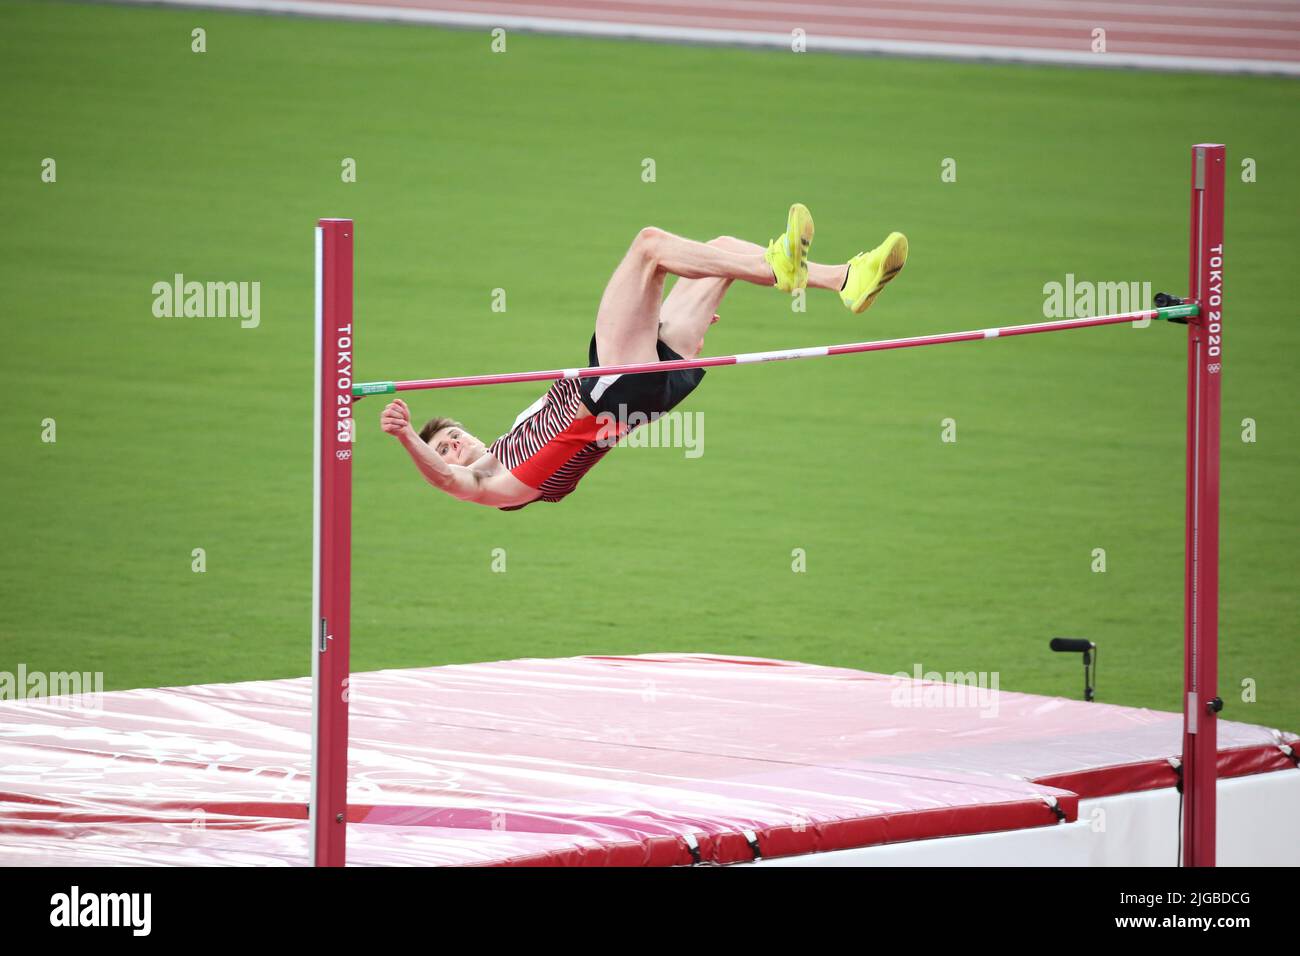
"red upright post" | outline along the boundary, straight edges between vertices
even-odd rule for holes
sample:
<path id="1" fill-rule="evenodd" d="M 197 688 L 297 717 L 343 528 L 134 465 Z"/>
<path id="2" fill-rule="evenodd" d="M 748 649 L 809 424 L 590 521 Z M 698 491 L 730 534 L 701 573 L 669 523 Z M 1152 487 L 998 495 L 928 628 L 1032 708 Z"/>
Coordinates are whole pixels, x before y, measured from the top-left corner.
<path id="1" fill-rule="evenodd" d="M 1217 144 L 1202 144 L 1192 147 L 1190 266 L 1189 294 L 1199 305 L 1198 315 L 1188 318 L 1187 473 L 1185 573 L 1185 674 L 1183 772 L 1184 794 L 1183 835 L 1183 864 L 1190 867 L 1215 865 L 1216 815 L 1217 714 L 1221 704 L 1217 691 L 1220 431 L 1223 330 L 1222 306 L 1225 146 Z"/>
<path id="2" fill-rule="evenodd" d="M 352 412 L 353 324 L 353 221 L 343 219 L 321 219 L 316 229 L 316 319 L 314 533 L 312 639 L 313 673 L 313 740 L 310 812 L 313 865 L 344 866 L 347 802 L 348 717 L 347 693 L 350 662 L 350 583 L 351 465 L 354 431 Z"/>

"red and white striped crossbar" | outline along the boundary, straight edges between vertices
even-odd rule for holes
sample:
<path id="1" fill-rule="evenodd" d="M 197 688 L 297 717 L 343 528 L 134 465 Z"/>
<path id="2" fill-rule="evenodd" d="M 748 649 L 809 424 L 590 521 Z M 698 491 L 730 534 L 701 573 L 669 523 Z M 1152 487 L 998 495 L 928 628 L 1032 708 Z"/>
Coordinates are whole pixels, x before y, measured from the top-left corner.
<path id="1" fill-rule="evenodd" d="M 825 346 L 800 348 L 711 357 L 619 365 L 387 382 L 356 383 L 352 391 L 355 397 L 404 391 L 463 387 L 670 371 L 680 369 L 704 368 L 851 354 L 1051 332 L 1156 319 L 1184 320 L 1197 314 L 1197 305 L 1189 304 L 1095 317 L 1068 319 L 1031 324 Z"/>

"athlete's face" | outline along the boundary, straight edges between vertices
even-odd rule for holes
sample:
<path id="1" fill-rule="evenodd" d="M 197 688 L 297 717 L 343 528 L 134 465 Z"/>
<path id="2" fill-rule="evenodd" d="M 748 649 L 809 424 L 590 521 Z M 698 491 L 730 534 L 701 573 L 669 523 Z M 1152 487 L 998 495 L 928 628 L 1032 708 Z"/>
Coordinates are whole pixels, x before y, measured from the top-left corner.
<path id="1" fill-rule="evenodd" d="M 486 452 L 486 447 L 480 440 L 458 426 L 448 426 L 435 433 L 429 440 L 429 445 L 447 464 L 465 466 L 471 465 Z"/>

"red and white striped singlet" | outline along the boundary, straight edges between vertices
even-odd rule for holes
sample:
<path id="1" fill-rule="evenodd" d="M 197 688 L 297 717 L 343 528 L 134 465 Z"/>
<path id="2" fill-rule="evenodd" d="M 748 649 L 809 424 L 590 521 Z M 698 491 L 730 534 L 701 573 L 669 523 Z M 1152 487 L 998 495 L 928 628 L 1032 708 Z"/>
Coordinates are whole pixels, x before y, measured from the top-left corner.
<path id="1" fill-rule="evenodd" d="M 580 480 L 614 445 L 615 423 L 609 419 L 591 415 L 577 417 L 583 410 L 578 379 L 568 379 L 557 382 L 537 401 L 518 416 L 511 430 L 494 441 L 488 450 L 521 482 L 541 492 L 539 501 L 558 502 L 572 492 Z M 517 504 L 500 510 L 516 510 L 526 506 Z"/>

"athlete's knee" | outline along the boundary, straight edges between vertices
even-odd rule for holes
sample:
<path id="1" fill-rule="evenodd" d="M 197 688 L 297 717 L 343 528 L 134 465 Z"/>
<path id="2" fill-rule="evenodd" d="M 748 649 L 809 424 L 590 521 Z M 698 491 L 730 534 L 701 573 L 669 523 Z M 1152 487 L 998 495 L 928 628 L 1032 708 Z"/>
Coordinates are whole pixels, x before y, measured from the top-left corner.
<path id="1" fill-rule="evenodd" d="M 641 229 L 633 241 L 631 248 L 632 253 L 649 263 L 657 263 L 662 255 L 664 241 L 668 234 L 663 230 L 652 226 L 648 226 Z"/>
<path id="2" fill-rule="evenodd" d="M 658 338 L 685 359 L 694 359 L 700 354 L 703 344 L 703 338 L 692 334 L 686 324 L 674 322 L 665 322 L 660 325 L 658 332 Z"/>

